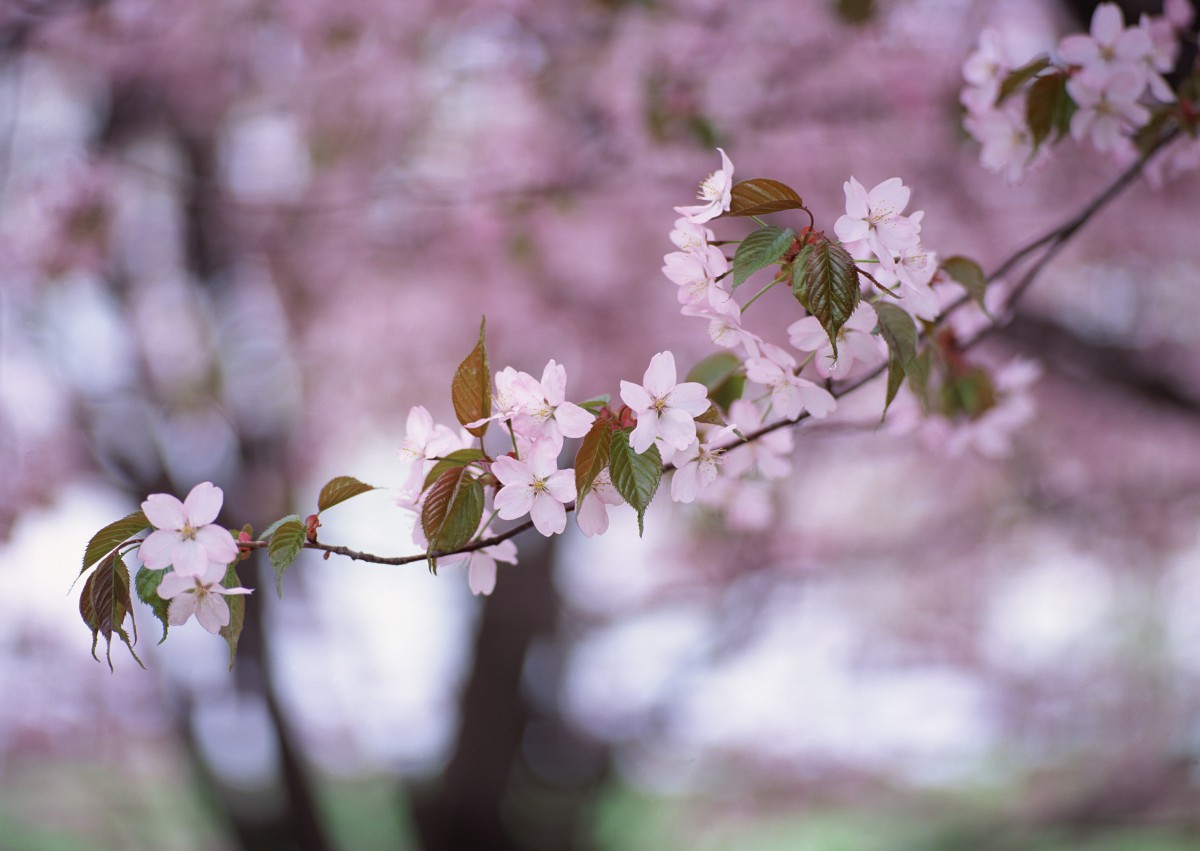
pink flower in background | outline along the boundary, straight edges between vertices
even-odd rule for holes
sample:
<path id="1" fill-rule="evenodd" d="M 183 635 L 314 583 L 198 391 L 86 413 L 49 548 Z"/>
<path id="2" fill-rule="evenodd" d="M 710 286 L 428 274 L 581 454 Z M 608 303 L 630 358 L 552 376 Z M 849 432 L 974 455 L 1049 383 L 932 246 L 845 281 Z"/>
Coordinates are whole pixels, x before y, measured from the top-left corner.
<path id="1" fill-rule="evenodd" d="M 1103 3 L 1096 8 L 1091 21 L 1089 34 L 1074 34 L 1064 37 L 1059 44 L 1059 55 L 1065 62 L 1082 67 L 1085 73 L 1111 70 L 1118 67 L 1138 66 L 1152 51 L 1153 47 L 1150 32 L 1140 28 L 1125 28 L 1121 8 L 1116 3 Z"/>
<path id="2" fill-rule="evenodd" d="M 770 388 L 773 408 L 781 416 L 787 419 L 795 419 L 805 410 L 815 418 L 822 418 L 835 409 L 837 401 L 827 390 L 795 374 L 796 362 L 787 352 L 769 343 L 763 343 L 762 354 L 746 361 L 747 379 Z"/>
<path id="3" fill-rule="evenodd" d="M 518 551 L 516 545 L 510 540 L 506 540 L 492 546 L 455 556 L 444 557 L 441 561 L 441 567 L 454 566 L 465 563 L 467 569 L 468 585 L 473 595 L 490 595 L 495 589 L 497 577 L 497 561 L 513 564 L 517 563 Z M 480 534 L 486 537 L 491 533 L 488 529 L 481 529 Z"/>
<path id="4" fill-rule="evenodd" d="M 698 206 L 686 207 L 677 207 L 674 209 L 694 224 L 702 224 L 719 216 L 730 208 L 731 201 L 732 177 L 735 168 L 723 150 L 718 148 L 723 167 L 710 175 L 699 185 L 698 198 L 706 203 Z"/>
<path id="5" fill-rule="evenodd" d="M 696 499 L 698 493 L 714 482 L 723 463 L 723 448 L 713 448 L 710 444 L 731 433 L 732 428 L 723 428 L 707 442 L 701 442 L 697 439 L 674 455 L 673 462 L 676 467 L 671 483 L 671 499 L 677 502 L 690 503 Z"/>
<path id="6" fill-rule="evenodd" d="M 739 478 L 755 469 L 763 477 L 769 479 L 785 478 L 791 470 L 791 457 L 794 447 L 792 430 L 788 428 L 781 428 L 763 435 L 752 443 L 736 445 L 725 454 L 725 468 L 728 478 Z M 742 435 L 748 435 L 763 425 L 761 413 L 752 401 L 745 399 L 738 399 L 731 404 L 729 410 L 729 420 Z"/>
<path id="7" fill-rule="evenodd" d="M 695 417 L 704 413 L 710 406 L 705 385 L 697 382 L 678 383 L 674 356 L 669 350 L 655 355 L 644 375 L 643 386 L 621 380 L 621 398 L 638 416 L 637 424 L 630 436 L 630 444 L 636 453 L 644 453 L 659 438 L 676 449 L 684 450 L 696 437 Z"/>
<path id="8" fill-rule="evenodd" d="M 405 471 L 406 480 L 399 490 L 405 493 L 419 492 L 424 478 L 426 461 L 463 448 L 466 444 L 464 437 L 445 425 L 435 425 L 429 411 L 424 406 L 415 406 L 410 409 L 406 424 L 406 434 L 397 455 Z"/>
<path id="9" fill-rule="evenodd" d="M 214 524 L 223 503 L 223 491 L 208 481 L 195 485 L 183 503 L 170 494 L 151 494 L 142 504 L 142 510 L 155 529 L 139 547 L 139 557 L 148 568 L 156 570 L 173 565 L 176 575 L 198 578 L 205 574 L 211 564 L 220 565 L 222 569 L 238 557 L 237 545 L 229 531 Z"/>
<path id="10" fill-rule="evenodd" d="M 871 333 L 879 322 L 874 308 L 863 300 L 856 308 L 837 334 L 839 346 L 838 357 L 834 360 L 832 343 L 818 319 L 812 316 L 805 317 L 791 324 L 788 328 L 790 342 L 798 350 L 815 353 L 814 366 L 822 377 L 841 379 L 848 375 L 856 362 L 862 362 L 874 365 L 883 359 L 882 340 Z"/>
<path id="11" fill-rule="evenodd" d="M 573 500 L 575 495 L 574 471 L 570 468 L 558 471 L 557 464 L 558 449 L 548 440 L 536 445 L 528 463 L 503 455 L 492 464 L 492 472 L 503 486 L 496 495 L 495 504 L 499 517 L 514 520 L 529 513 L 537 530 L 547 537 L 564 531 L 566 522 L 565 505 Z"/>
<path id="12" fill-rule="evenodd" d="M 243 595 L 252 593 L 251 589 L 241 587 L 225 588 L 220 584 L 227 570 L 215 562 L 205 575 L 192 576 L 182 575 L 176 570 L 165 575 L 157 588 L 159 596 L 171 601 L 168 610 L 168 623 L 179 627 L 194 615 L 202 627 L 211 633 L 216 634 L 231 621 L 227 602 L 223 599 L 224 595 Z"/>

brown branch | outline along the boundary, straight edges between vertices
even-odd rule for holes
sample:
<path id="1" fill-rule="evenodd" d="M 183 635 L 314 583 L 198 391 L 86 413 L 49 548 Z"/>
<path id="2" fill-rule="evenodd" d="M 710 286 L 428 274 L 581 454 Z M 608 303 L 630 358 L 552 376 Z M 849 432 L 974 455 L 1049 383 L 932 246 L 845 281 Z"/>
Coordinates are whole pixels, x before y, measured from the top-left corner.
<path id="1" fill-rule="evenodd" d="M 1060 225 L 1014 251 L 986 279 L 990 283 L 1012 271 L 1025 258 L 1042 248 L 1047 249 L 1026 272 L 1005 300 L 1004 307 L 1007 311 L 1021 298 L 1042 271 L 1085 224 L 1123 192 L 1142 172 L 1149 161 L 1180 133 L 1177 127 L 1161 136 L 1142 156 L 1078 213 Z M 532 528 L 534 524 L 529 520 L 498 534 L 468 544 L 453 550 L 398 557 L 383 557 L 342 546 L 307 541 L 304 547 L 347 557 L 353 560 L 386 565 L 402 565 L 473 552 L 504 542 Z M 806 410 L 794 419 L 783 419 L 762 427 L 721 448 L 727 450 L 751 443 L 772 432 L 797 425 L 811 417 Z M 887 367 L 883 364 L 856 379 L 841 384 L 830 390 L 835 398 L 844 397 L 883 374 Z M 972 300 L 965 294 L 949 304 L 928 331 L 936 330 L 948 317 Z M 965 349 L 973 346 L 999 326 L 990 325 L 962 344 Z M 267 547 L 266 541 L 239 545 L 250 550 Z M 663 475 L 674 470 L 674 464 L 664 464 Z M 576 510 L 575 502 L 564 506 L 567 512 Z"/>

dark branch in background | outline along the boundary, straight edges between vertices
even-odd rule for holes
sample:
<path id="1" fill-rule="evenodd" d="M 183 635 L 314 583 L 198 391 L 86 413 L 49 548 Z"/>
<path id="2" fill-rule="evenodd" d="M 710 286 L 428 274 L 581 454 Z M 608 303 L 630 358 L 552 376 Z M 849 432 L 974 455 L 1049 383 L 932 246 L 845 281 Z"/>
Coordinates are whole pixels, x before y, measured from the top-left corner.
<path id="1" fill-rule="evenodd" d="M 1083 226 L 1131 185 L 1154 156 L 1179 135 L 1178 128 L 1165 133 L 1133 164 L 1078 213 L 1057 227 L 1017 249 L 987 277 L 989 284 L 1013 271 L 1027 257 L 1044 247 L 1045 251 L 1026 271 L 1005 301 L 1004 310 L 1009 311 L 1024 294 L 1042 271 Z M 320 542 L 306 542 L 304 547 L 364 562 L 395 566 L 427 561 L 432 555 L 435 559 L 474 552 L 501 543 L 530 529 L 534 524 L 529 520 L 498 534 L 473 542 L 451 551 L 406 556 L 386 557 Z M 722 448 L 730 449 L 753 442 L 773 431 L 794 426 L 808 419 L 810 414 L 804 412 L 795 419 L 778 421 L 751 432 L 741 439 Z M 835 387 L 832 391 L 835 398 L 841 398 L 882 375 L 886 368 L 884 364 L 858 378 Z M 970 296 L 964 295 L 949 305 L 932 325 L 932 329 L 938 328 L 950 315 L 970 302 Z M 962 345 L 965 349 L 973 346 L 1000 326 L 990 325 Z M 269 545 L 265 542 L 254 542 L 240 545 L 248 549 L 259 549 Z M 668 464 L 663 467 L 664 474 L 673 470 L 675 466 Z M 577 507 L 572 503 L 564 507 L 569 513 Z"/>

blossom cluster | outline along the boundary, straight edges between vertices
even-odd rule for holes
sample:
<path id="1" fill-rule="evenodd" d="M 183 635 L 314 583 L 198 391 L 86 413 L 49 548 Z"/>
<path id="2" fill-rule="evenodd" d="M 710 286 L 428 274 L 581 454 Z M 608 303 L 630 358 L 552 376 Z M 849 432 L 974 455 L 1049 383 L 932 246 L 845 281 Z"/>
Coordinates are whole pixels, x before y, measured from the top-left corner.
<path id="1" fill-rule="evenodd" d="M 922 212 L 906 213 L 911 190 L 895 177 L 868 189 L 852 176 L 844 185 L 846 209 L 833 226 L 836 243 L 814 228 L 812 217 L 794 192 L 780 184 L 785 209 L 801 209 L 811 222 L 798 232 L 765 226 L 729 259 L 707 225 L 721 215 L 734 215 L 734 165 L 720 148 L 721 167 L 700 186 L 699 205 L 681 206 L 669 237 L 677 249 L 664 257 L 663 274 L 676 288 L 682 314 L 706 322 L 710 340 L 722 350 L 724 378 L 737 377 L 736 393 L 718 393 L 722 381 L 682 379 L 672 351 L 654 354 L 640 381 L 620 381 L 619 404 L 604 396 L 578 403 L 568 400 L 566 368 L 551 358 L 538 377 L 509 366 L 490 374 L 483 337 L 454 378 L 456 427 L 436 423 L 425 406 L 412 407 L 398 454 L 402 481 L 395 502 L 414 516 L 413 542 L 429 554 L 430 566 L 464 566 L 472 593 L 489 595 L 496 587 L 498 562 L 517 563 L 517 547 L 492 523 L 526 519 L 544 537 L 563 533 L 572 509 L 580 531 L 589 538 L 609 530 L 609 507 L 629 503 L 641 518 L 666 470 L 671 470 L 670 497 L 681 504 L 699 501 L 720 508 L 735 526 L 760 528 L 770 521 L 769 484 L 790 474 L 793 433 L 780 427 L 746 438 L 764 426 L 830 416 L 837 408 L 832 381 L 866 375 L 899 356 L 885 340 L 884 302 L 893 322 L 907 323 L 915 340 L 918 321 L 933 329 L 949 289 L 936 254 L 921 243 Z M 157 598 L 169 601 L 163 624 L 182 624 L 192 616 L 214 634 L 231 622 L 226 596 L 249 593 L 228 568 L 240 555 L 238 543 L 214 522 L 223 501 L 221 489 L 203 482 L 182 502 L 167 494 L 152 494 L 143 505 L 142 518 L 156 529 L 138 546 L 145 569 L 166 571 L 157 580 Z M 1027 419 L 1032 407 L 1023 393 L 1037 371 L 1023 368 L 997 382 L 949 348 L 943 395 L 956 400 L 939 411 L 956 447 L 974 442 L 991 455 L 1005 450 L 1008 430 Z M 789 348 L 772 342 L 743 324 L 744 312 L 771 288 L 789 278 L 804 315 L 787 326 Z M 305 521 L 286 517 L 265 533 L 278 579 L 306 541 L 315 544 L 318 514 Z M 318 512 L 372 487 L 344 476 L 323 489 Z M 772 264 L 781 268 L 768 285 L 742 304 L 735 297 L 736 286 Z M 820 309 L 807 288 L 826 288 L 824 300 L 841 301 L 841 314 Z M 580 442 L 574 467 L 560 466 L 567 439 Z M 748 266 L 732 272 L 765 238 L 773 246 Z M 504 435 L 504 446 L 488 450 L 484 438 L 492 424 Z M 814 274 L 804 258 L 816 249 L 825 252 Z M 943 345 L 953 348 L 954 332 L 947 328 Z M 820 271 L 831 265 L 841 269 L 830 278 Z"/>
<path id="2" fill-rule="evenodd" d="M 1041 57 L 1021 66 L 1014 60 L 998 31 L 984 30 L 978 47 L 962 66 L 966 85 L 960 98 L 967 112 L 965 127 L 982 146 L 982 165 L 1014 181 L 1046 158 L 1041 143 L 1053 128 L 1119 159 L 1130 160 L 1136 155 L 1135 133 L 1151 121 L 1155 107 L 1172 104 L 1177 96 L 1163 76 L 1174 68 L 1180 49 L 1180 39 L 1195 15 L 1189 0 L 1166 0 L 1162 17 L 1143 14 L 1136 25 L 1126 26 L 1119 5 L 1105 2 L 1096 8 L 1087 34 L 1074 33 L 1061 38 L 1053 57 Z"/>

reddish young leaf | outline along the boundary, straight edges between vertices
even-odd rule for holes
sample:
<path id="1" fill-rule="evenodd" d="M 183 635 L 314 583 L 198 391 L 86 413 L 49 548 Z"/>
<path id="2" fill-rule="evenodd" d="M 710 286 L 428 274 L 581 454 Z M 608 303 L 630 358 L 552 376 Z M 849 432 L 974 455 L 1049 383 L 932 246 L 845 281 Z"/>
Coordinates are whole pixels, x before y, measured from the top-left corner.
<path id="1" fill-rule="evenodd" d="M 364 483 L 350 476 L 339 476 L 329 481 L 321 490 L 318 499 L 318 513 L 344 501 L 375 489 L 375 487 Z"/>
<path id="2" fill-rule="evenodd" d="M 138 510 L 102 528 L 91 538 L 86 547 L 80 574 L 110 553 L 116 548 L 139 532 L 151 525 L 142 511 Z"/>
<path id="3" fill-rule="evenodd" d="M 436 571 L 436 560 L 433 553 L 454 550 L 466 544 L 476 532 L 482 519 L 484 500 L 483 486 L 470 475 L 466 467 L 456 467 L 445 471 L 429 490 L 422 510 L 421 523 L 429 545 L 429 567 L 432 573 Z"/>
<path id="4" fill-rule="evenodd" d="M 485 419 L 491 415 L 491 380 L 485 342 L 485 318 L 481 323 L 478 344 L 457 368 L 451 387 L 452 400 L 456 415 L 460 423 L 474 436 L 481 437 L 487 432 L 488 422 L 472 427 L 467 424 Z"/>
<path id="5" fill-rule="evenodd" d="M 805 209 L 800 195 L 789 186 L 778 181 L 767 179 L 752 179 L 736 183 L 731 190 L 731 205 L 725 215 L 732 217 L 761 215 L 793 209 Z"/>
<path id="6" fill-rule="evenodd" d="M 130 577 L 119 553 L 114 552 L 99 565 L 86 581 L 81 593 L 80 614 L 92 633 L 92 655 L 99 661 L 95 651 L 99 636 L 103 636 L 106 642 L 106 658 L 111 671 L 111 640 L 114 632 L 120 637 L 139 666 L 145 668 L 133 649 L 133 642 L 136 638 L 136 625 L 134 621 L 134 637 L 132 641 L 122 625 L 132 607 L 130 592 Z"/>
<path id="7" fill-rule="evenodd" d="M 588 433 L 583 437 L 574 464 L 578 504 L 590 490 L 597 476 L 608 466 L 613 432 L 611 421 L 605 418 L 594 421 Z"/>

